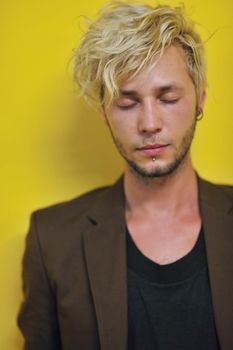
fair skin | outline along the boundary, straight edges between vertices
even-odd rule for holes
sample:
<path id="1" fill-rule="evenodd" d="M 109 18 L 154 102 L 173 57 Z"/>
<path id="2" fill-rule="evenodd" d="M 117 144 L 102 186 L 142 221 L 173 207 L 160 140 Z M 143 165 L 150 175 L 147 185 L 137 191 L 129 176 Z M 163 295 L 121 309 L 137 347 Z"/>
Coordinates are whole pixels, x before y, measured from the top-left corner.
<path id="1" fill-rule="evenodd" d="M 134 241 L 143 254 L 153 261 L 162 264 L 172 263 L 185 255 L 191 250 L 197 239 L 201 224 L 201 219 L 199 211 L 197 182 L 190 155 L 189 148 L 194 134 L 196 113 L 198 108 L 203 108 L 205 96 L 204 89 L 198 102 L 197 100 L 194 85 L 188 73 L 182 49 L 172 45 L 165 52 L 157 64 L 153 67 L 146 67 L 134 78 L 123 83 L 120 87 L 120 96 L 108 106 L 107 102 L 102 112 L 118 149 L 126 161 L 124 184 L 126 203 L 125 215 L 127 226 Z"/>

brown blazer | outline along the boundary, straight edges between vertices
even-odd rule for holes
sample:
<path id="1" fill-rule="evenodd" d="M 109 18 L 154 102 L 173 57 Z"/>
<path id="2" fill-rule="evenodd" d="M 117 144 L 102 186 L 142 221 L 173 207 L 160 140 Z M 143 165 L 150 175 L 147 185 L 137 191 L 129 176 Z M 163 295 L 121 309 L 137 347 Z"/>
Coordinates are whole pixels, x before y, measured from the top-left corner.
<path id="1" fill-rule="evenodd" d="M 27 237 L 25 253 L 23 263 L 23 275 L 25 299 L 20 311 L 18 319 L 19 326 L 25 337 L 25 350 L 52 350 L 56 349 L 71 350 L 127 350 L 127 283 L 126 260 L 126 245 L 124 211 L 124 198 L 121 178 L 114 186 L 95 190 L 78 198 L 33 213 L 29 233 Z M 233 188 L 225 186 L 218 186 L 199 179 L 199 189 L 200 207 L 204 228 L 210 281 L 217 332 L 220 344 L 222 350 L 233 350 Z"/>

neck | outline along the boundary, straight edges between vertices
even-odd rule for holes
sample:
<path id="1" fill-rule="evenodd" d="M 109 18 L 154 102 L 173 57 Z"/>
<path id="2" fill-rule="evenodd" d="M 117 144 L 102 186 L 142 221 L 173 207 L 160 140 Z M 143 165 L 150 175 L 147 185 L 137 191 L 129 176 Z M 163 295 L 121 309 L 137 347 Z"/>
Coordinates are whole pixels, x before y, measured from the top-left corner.
<path id="1" fill-rule="evenodd" d="M 151 212 L 158 211 L 162 212 L 166 211 L 175 212 L 184 206 L 192 208 L 198 206 L 198 197 L 197 180 L 195 172 L 193 168 L 190 156 L 188 156 L 184 163 L 171 174 L 167 176 L 155 178 L 145 178 L 137 174 L 127 167 L 125 172 L 124 181 L 124 185 L 126 200 L 126 210 L 130 212 Z"/>

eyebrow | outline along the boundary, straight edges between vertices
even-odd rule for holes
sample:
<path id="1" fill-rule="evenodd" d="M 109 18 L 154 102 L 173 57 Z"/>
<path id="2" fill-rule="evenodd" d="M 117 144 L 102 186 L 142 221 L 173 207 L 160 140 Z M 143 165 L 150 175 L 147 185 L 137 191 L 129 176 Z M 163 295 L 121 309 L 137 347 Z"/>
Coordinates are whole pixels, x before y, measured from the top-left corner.
<path id="1" fill-rule="evenodd" d="M 170 84 L 168 85 L 161 86 L 159 87 L 154 89 L 155 92 L 164 93 L 172 91 L 182 91 L 185 89 L 180 86 L 176 84 Z M 123 96 L 130 96 L 130 97 L 134 96 L 138 96 L 138 92 L 135 90 L 128 90 L 120 89 L 120 95 Z"/>

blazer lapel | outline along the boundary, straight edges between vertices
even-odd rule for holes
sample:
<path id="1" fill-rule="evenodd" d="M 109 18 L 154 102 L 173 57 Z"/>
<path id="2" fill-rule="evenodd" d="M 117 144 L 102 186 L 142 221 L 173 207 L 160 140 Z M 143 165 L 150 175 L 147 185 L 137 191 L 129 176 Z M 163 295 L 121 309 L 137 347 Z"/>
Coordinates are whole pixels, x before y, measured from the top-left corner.
<path id="1" fill-rule="evenodd" d="M 91 209 L 89 217 L 93 225 L 88 231 L 84 232 L 84 248 L 91 289 L 94 301 L 100 339 L 101 350 L 126 350 L 127 346 L 127 276 L 126 247 L 123 192 L 122 187 L 122 179 L 117 184 L 110 189 L 106 190 Z"/>
<path id="2" fill-rule="evenodd" d="M 207 256 L 210 284 L 211 288 L 216 327 L 221 350 L 226 350 L 233 349 L 233 333 L 232 329 L 233 319 L 233 239 L 233 219 L 232 210 L 233 204 L 229 197 L 221 190 L 216 186 L 214 186 L 202 180 L 199 180 L 200 200 L 200 206 L 204 229 L 206 245 Z"/>

